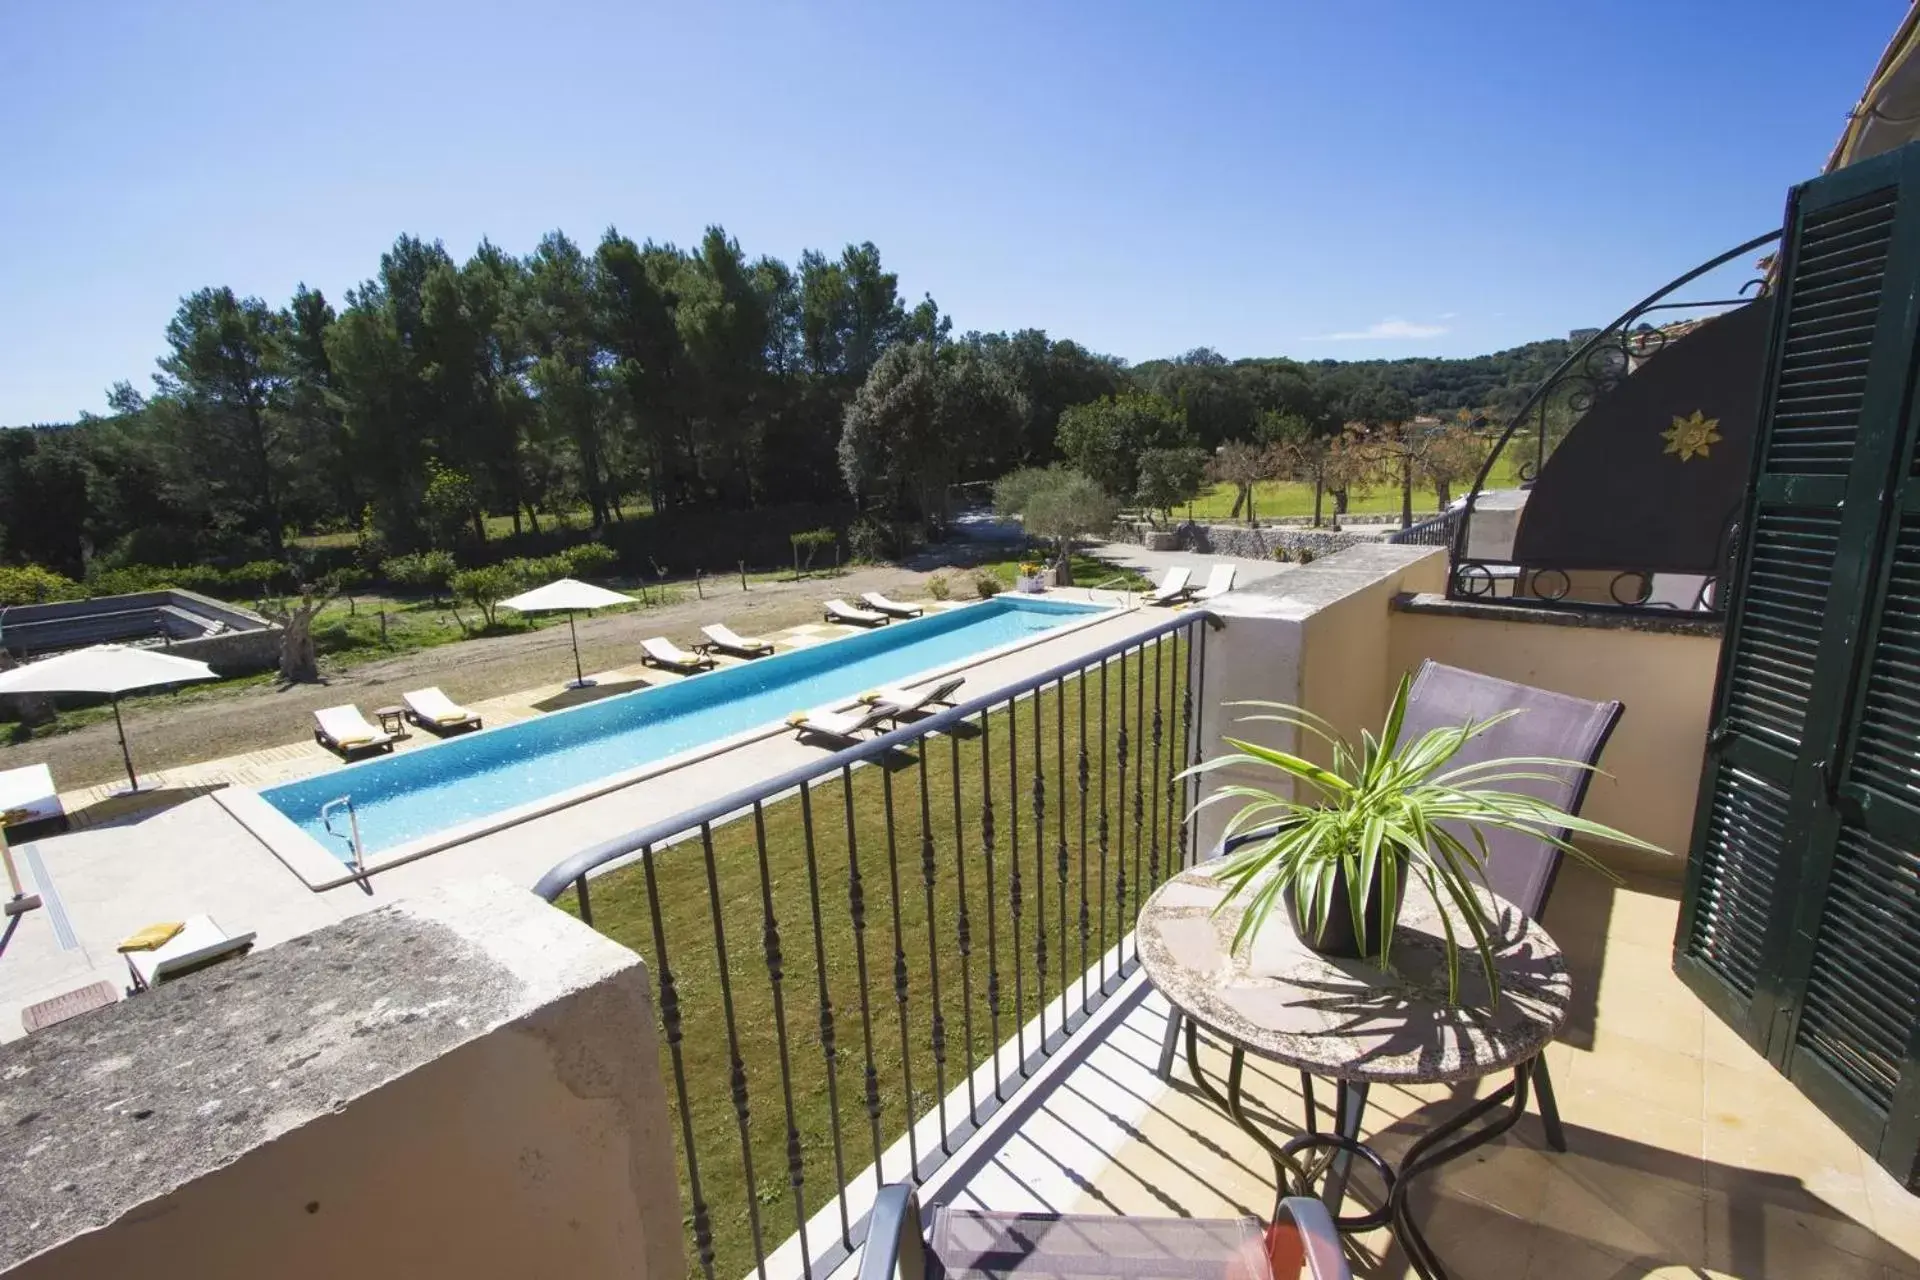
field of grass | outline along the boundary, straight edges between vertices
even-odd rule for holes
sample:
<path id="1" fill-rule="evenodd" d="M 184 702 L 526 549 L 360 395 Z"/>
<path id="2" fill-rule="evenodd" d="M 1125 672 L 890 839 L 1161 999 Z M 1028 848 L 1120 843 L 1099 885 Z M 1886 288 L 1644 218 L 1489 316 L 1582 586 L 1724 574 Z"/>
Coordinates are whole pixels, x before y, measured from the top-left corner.
<path id="1" fill-rule="evenodd" d="M 1181 715 L 1187 642 L 1181 638 L 993 714 L 957 735 L 930 737 L 891 764 L 825 778 L 808 793 L 661 851 L 657 857 L 592 881 L 594 927 L 643 954 L 656 976 L 671 972 L 682 1040 L 662 1049 L 680 1161 L 690 1275 L 700 1272 L 674 1062 L 677 1053 L 718 1276 L 748 1274 L 756 1245 L 769 1252 L 796 1229 L 796 1201 L 788 1170 L 789 1126 L 800 1158 L 802 1218 L 817 1210 L 882 1151 L 1069 983 L 1080 993 L 1082 973 L 1128 930 L 1142 892 L 1171 873 L 1181 819 L 1167 783 L 1185 749 Z M 729 1079 L 744 1079 L 748 1117 L 737 1115 Z M 820 1036 L 823 1004 L 832 1013 L 832 1064 Z M 1123 781 L 1118 762 L 1123 731 L 1132 754 Z M 1083 746 L 1089 778 L 1084 797 L 1077 786 Z M 751 1150 L 754 1182 L 748 1185 L 742 1145 Z M 657 903 L 664 957 L 651 923 Z M 725 965 L 715 939 L 724 926 Z"/>
<path id="2" fill-rule="evenodd" d="M 1255 516 L 1262 520 L 1312 516 L 1314 507 L 1312 485 L 1294 481 L 1267 481 L 1255 487 Z M 1401 508 L 1401 494 L 1398 486 L 1384 486 L 1349 492 L 1349 514 L 1397 514 Z M 1233 484 L 1215 484 L 1190 504 L 1193 520 L 1224 521 L 1230 519 L 1237 490 Z M 1440 506 L 1432 486 L 1416 486 L 1412 497 L 1415 521 L 1436 514 Z M 1497 487 L 1509 487 L 1517 483 L 1509 457 L 1502 460 L 1510 465 L 1497 466 L 1491 483 Z M 1334 509 L 1331 495 L 1323 495 L 1322 520 L 1332 522 Z M 1472 487 L 1470 482 L 1455 486 L 1451 497 L 1458 500 Z M 1184 516 L 1188 508 L 1176 508 L 1175 517 Z M 1244 510 L 1237 518 L 1245 520 Z"/>

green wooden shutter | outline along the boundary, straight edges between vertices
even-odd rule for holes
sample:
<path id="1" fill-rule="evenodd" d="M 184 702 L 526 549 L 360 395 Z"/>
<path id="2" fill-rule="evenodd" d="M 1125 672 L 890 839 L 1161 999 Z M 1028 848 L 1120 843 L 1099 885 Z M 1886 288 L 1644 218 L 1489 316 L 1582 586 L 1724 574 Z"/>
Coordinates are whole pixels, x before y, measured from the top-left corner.
<path id="1" fill-rule="evenodd" d="M 1810 894 L 1823 894 L 1836 843 L 1836 755 L 1855 686 L 1860 631 L 1872 580 L 1872 554 L 1882 539 L 1882 500 L 1906 415 L 1914 341 L 1914 281 L 1920 269 L 1920 162 L 1899 152 L 1796 188 L 1789 201 L 1753 485 L 1730 592 L 1713 731 L 1703 769 L 1684 907 L 1674 945 L 1675 966 L 1708 1004 L 1779 1064 L 1785 1066 L 1792 1019 L 1812 963 L 1805 913 Z"/>

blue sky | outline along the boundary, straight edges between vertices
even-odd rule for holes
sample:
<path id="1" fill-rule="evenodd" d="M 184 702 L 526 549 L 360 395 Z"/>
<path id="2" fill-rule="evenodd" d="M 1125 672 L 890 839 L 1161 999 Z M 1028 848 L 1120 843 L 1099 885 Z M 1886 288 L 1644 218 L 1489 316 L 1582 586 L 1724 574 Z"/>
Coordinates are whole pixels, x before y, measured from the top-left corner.
<path id="1" fill-rule="evenodd" d="M 756 255 L 874 240 L 911 299 L 930 292 L 961 330 L 1036 327 L 1136 361 L 1208 344 L 1229 356 L 1356 357 L 1479 353 L 1601 322 L 1664 280 L 1777 221 L 1786 187 L 1817 172 L 1905 6 L 1891 0 L 1729 0 L 1615 7 L 1528 2 L 927 4 L 361 3 L 0 3 L 0 418 L 0 423 L 68 420 L 122 377 L 145 389 L 178 296 L 213 283 L 282 303 L 301 280 L 339 300 L 401 231 L 440 239 L 461 257 L 484 235 L 519 253 L 555 226 L 590 244 L 605 227 L 686 245 L 717 221 Z"/>

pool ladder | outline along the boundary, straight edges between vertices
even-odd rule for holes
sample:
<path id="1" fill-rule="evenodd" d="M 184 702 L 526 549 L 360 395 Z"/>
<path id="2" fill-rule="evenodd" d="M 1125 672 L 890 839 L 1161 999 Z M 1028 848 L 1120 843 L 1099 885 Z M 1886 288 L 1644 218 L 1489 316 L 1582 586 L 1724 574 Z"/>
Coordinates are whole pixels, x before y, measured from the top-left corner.
<path id="1" fill-rule="evenodd" d="M 346 809 L 349 825 L 348 839 L 351 847 L 353 864 L 357 878 L 365 878 L 364 854 L 357 819 L 351 796 L 347 794 L 335 798 L 322 805 L 320 812 L 324 830 L 339 839 L 341 835 L 332 825 L 333 811 L 343 805 Z"/>

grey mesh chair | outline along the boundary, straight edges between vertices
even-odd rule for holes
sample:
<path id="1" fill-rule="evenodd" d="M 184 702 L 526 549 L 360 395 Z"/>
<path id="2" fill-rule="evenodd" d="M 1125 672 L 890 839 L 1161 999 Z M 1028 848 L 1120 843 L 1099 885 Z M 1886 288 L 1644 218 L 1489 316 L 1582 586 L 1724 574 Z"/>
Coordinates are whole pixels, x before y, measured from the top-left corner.
<path id="1" fill-rule="evenodd" d="M 1423 663 L 1411 687 L 1401 739 L 1415 738 L 1433 729 L 1486 719 L 1510 709 L 1522 711 L 1469 741 L 1454 759 L 1459 766 L 1499 757 L 1557 757 L 1595 766 L 1624 709 L 1619 701 L 1594 702 L 1428 661 Z M 1546 907 L 1562 858 L 1560 850 L 1540 839 L 1511 830 L 1486 830 L 1487 874 L 1491 889 L 1536 920 Z M 1557 775 L 1554 782 L 1526 780 L 1503 785 L 1537 797 L 1577 815 L 1592 775 L 1590 769 L 1542 769 L 1536 771 Z M 1536 1064 L 1533 1079 L 1547 1141 L 1557 1151 L 1567 1148 L 1544 1058 Z M 1170 1078 L 1181 1021 L 1176 1013 L 1169 1018 L 1159 1063 L 1161 1078 Z M 1272 833 L 1272 828 L 1242 834 L 1215 851 L 1214 857 Z"/>
<path id="2" fill-rule="evenodd" d="M 876 1197 L 857 1280 L 1019 1280 L 1023 1277 L 1094 1280 L 1352 1280 L 1342 1246 L 1327 1208 L 1317 1199 L 1281 1198 L 1270 1230 L 1253 1218 L 1209 1219 L 983 1212 L 936 1205 L 924 1235 L 916 1190 L 906 1182 L 885 1186 Z"/>

